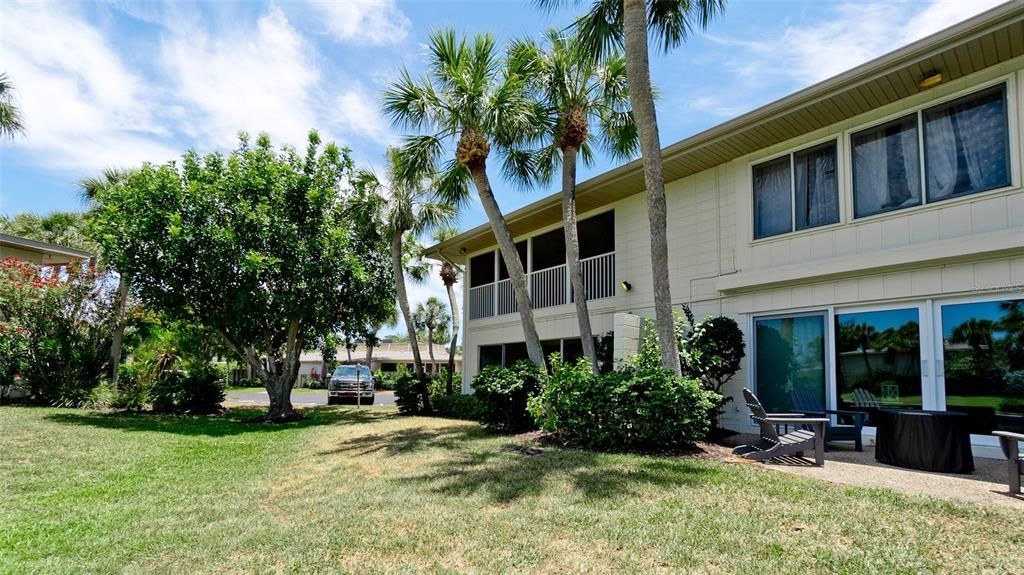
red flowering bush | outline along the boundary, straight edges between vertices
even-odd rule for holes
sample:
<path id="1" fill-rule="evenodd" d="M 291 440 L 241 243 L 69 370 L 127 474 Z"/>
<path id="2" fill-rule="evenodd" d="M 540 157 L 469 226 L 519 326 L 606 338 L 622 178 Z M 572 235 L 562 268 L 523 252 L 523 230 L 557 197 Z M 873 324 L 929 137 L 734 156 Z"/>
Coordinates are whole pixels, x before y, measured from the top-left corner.
<path id="1" fill-rule="evenodd" d="M 90 391 L 98 385 L 107 366 L 111 341 L 112 310 L 114 285 L 94 269 L 75 264 L 58 268 L 41 266 L 13 258 L 0 259 L 0 386 L 14 385 L 15 375 L 19 374 L 33 401 L 50 404 L 77 405 L 85 402 Z"/>

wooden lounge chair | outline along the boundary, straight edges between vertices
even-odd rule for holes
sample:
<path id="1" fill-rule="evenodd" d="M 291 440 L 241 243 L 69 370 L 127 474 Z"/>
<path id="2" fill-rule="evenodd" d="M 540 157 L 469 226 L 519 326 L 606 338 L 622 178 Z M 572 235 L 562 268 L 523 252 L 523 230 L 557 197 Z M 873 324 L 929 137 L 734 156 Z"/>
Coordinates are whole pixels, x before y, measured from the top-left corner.
<path id="1" fill-rule="evenodd" d="M 810 390 L 794 389 L 791 393 L 791 398 L 795 410 L 809 416 L 820 417 L 837 416 L 837 423 L 827 422 L 825 429 L 825 444 L 836 441 L 853 441 L 857 452 L 862 452 L 862 430 L 867 416 L 866 412 L 842 410 L 831 410 L 825 409 L 821 402 L 821 398 Z M 840 417 L 849 418 L 851 423 L 838 423 Z"/>
<path id="2" fill-rule="evenodd" d="M 746 403 L 751 412 L 751 418 L 758 423 L 760 430 L 760 440 L 755 444 L 736 447 L 732 453 L 751 460 L 763 461 L 786 455 L 802 457 L 805 450 L 813 449 L 815 453 L 815 465 L 824 466 L 824 428 L 829 419 L 825 418 L 806 417 L 801 414 L 770 414 L 766 412 L 757 397 L 749 389 L 743 388 Z M 778 425 L 796 427 L 796 429 L 779 435 L 777 428 Z M 813 430 L 802 429 L 805 426 L 811 426 Z"/>
<path id="3" fill-rule="evenodd" d="M 863 388 L 857 388 L 852 391 L 853 402 L 856 407 L 860 408 L 875 409 L 879 409 L 880 405 L 875 395 Z"/>
<path id="4" fill-rule="evenodd" d="M 1008 481 L 1010 493 L 1015 495 L 1021 493 L 1021 475 L 1024 474 L 1024 457 L 1019 448 L 1019 444 L 1024 441 L 1024 434 L 1002 431 L 996 431 L 992 433 L 999 437 L 1001 446 L 1008 463 Z"/>

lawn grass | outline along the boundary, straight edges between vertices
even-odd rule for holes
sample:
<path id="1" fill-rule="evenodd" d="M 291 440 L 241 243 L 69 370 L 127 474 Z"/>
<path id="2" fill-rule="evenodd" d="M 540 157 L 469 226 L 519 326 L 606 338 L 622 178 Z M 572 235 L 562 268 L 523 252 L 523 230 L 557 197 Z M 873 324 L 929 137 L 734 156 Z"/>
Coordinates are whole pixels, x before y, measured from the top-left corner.
<path id="1" fill-rule="evenodd" d="M 1024 523 L 1019 512 L 828 484 L 746 465 L 687 458 L 605 454 L 545 447 L 533 456 L 509 447 L 515 439 L 486 435 L 476 424 L 439 419 L 399 417 L 392 409 L 314 408 L 304 422 L 274 426 L 242 422 L 260 410 L 233 410 L 224 416 L 187 417 L 111 414 L 85 411 L 2 407 L 0 419 L 0 573 L 920 573 L 1024 573 Z"/>

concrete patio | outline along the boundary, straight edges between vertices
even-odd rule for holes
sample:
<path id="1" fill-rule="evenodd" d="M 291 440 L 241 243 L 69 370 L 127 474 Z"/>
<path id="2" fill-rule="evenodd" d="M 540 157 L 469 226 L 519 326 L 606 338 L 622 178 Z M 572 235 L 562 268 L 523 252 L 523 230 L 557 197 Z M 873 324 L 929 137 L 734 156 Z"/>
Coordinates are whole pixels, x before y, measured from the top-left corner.
<path id="1" fill-rule="evenodd" d="M 769 461 L 765 464 L 767 468 L 793 474 L 851 486 L 886 488 L 914 495 L 924 495 L 948 499 L 1024 510 L 1024 495 L 1009 495 L 1007 483 L 1007 464 L 1005 460 L 974 457 L 975 471 L 970 474 L 949 474 L 921 471 L 882 464 L 875 460 L 874 447 L 866 445 L 861 453 L 840 444 L 832 444 L 826 454 L 826 463 L 824 467 L 813 466 L 813 454 L 806 454 L 809 458 L 787 457 Z M 756 436 L 739 435 L 729 438 L 729 445 L 737 445 L 756 440 Z"/>

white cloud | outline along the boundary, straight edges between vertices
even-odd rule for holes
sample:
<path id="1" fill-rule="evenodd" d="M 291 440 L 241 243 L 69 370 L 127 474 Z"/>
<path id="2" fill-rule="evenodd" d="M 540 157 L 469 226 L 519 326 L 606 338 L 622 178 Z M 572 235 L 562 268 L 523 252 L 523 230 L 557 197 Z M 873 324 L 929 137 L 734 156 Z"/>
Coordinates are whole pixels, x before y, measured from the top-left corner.
<path id="1" fill-rule="evenodd" d="M 334 100 L 332 108 L 329 112 L 331 124 L 351 136 L 357 136 L 387 145 L 395 142 L 396 137 L 381 114 L 375 98 L 357 85 L 344 91 Z"/>
<path id="2" fill-rule="evenodd" d="M 409 19 L 397 6 L 395 0 L 315 0 L 310 3 L 320 12 L 327 30 L 336 39 L 347 42 L 359 42 L 377 45 L 393 44 L 402 41 L 408 34 L 411 24 Z"/>
<path id="3" fill-rule="evenodd" d="M 4 3 L 0 8 L 3 32 L 0 36 L 0 69 L 8 73 L 16 87 L 16 95 L 23 112 L 28 133 L 16 143 L 47 166 L 79 172 L 95 171 L 113 165 L 129 165 L 149 161 L 162 162 L 176 157 L 178 152 L 164 142 L 168 133 L 148 103 L 154 94 L 137 75 L 128 70 L 100 32 L 68 7 L 43 4 Z"/>
<path id="4" fill-rule="evenodd" d="M 317 125 L 314 90 L 320 78 L 314 53 L 279 8 L 271 8 L 267 14 L 258 19 L 255 30 L 241 29 L 220 31 L 215 37 L 200 29 L 178 30 L 164 42 L 162 53 L 165 67 L 173 83 L 171 90 L 188 105 L 182 109 L 181 128 L 189 135 L 219 147 L 232 146 L 239 130 L 268 132 L 276 142 L 301 146 L 309 130 Z"/>
<path id="5" fill-rule="evenodd" d="M 707 35 L 708 39 L 726 49 L 725 67 L 736 75 L 737 86 L 723 89 L 720 85 L 713 95 L 696 94 L 691 100 L 690 107 L 696 110 L 717 113 L 748 110 L 766 102 L 757 99 L 767 93 L 781 91 L 781 95 L 829 78 L 977 14 L 998 4 L 1000 0 L 933 0 L 929 2 L 875 1 L 815 5 L 822 8 L 807 12 L 816 18 L 810 23 L 788 24 L 776 39 L 736 38 Z"/>

